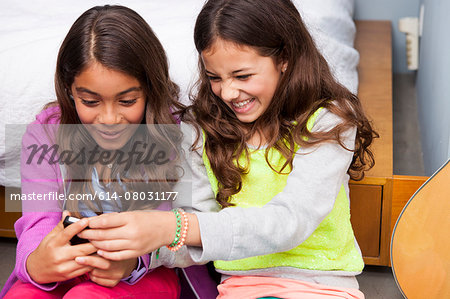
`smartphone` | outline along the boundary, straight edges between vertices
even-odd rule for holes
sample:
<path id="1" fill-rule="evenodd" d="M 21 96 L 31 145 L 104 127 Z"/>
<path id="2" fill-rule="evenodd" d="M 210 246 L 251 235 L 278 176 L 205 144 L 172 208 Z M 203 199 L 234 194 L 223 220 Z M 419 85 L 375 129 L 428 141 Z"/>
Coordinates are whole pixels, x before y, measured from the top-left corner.
<path id="1" fill-rule="evenodd" d="M 75 245 L 79 244 L 88 243 L 89 241 L 89 240 L 81 238 L 76 235 L 70 240 L 71 245 Z M 70 216 L 66 216 L 63 222 L 63 226 L 66 227 L 73 223 L 74 223 L 80 220 L 79 218 L 74 217 Z"/>

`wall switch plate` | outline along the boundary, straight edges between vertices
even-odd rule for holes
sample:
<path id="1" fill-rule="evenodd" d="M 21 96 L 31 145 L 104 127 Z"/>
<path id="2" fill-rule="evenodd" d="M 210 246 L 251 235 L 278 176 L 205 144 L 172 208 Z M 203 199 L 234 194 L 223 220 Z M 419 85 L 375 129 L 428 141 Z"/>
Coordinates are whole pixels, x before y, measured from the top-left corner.
<path id="1" fill-rule="evenodd" d="M 400 19 L 398 24 L 399 28 L 399 31 L 406 33 L 406 45 L 407 65 L 409 70 L 417 70 L 419 65 L 419 18 L 409 17 Z"/>

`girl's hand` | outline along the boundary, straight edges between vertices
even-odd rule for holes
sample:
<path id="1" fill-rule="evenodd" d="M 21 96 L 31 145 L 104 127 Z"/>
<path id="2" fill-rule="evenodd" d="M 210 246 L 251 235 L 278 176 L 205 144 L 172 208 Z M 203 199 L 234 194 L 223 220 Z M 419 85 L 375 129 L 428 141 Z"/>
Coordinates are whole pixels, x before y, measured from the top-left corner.
<path id="1" fill-rule="evenodd" d="M 122 279 L 130 275 L 132 271 L 136 268 L 137 262 L 137 258 L 134 258 L 121 261 L 112 261 L 104 258 L 95 254 L 88 256 L 78 257 L 74 260 L 78 263 L 83 266 L 88 266 L 94 268 L 89 274 L 90 280 L 100 285 L 107 287 L 113 287 L 117 285 Z"/>
<path id="2" fill-rule="evenodd" d="M 99 216 L 89 218 L 89 225 L 90 229 L 82 232 L 77 236 L 90 240 L 93 245 L 99 249 L 97 252 L 100 256 L 110 260 L 124 260 L 138 257 L 153 251 L 172 242 L 175 236 L 176 222 L 175 216 L 172 212 L 158 211 L 132 211 L 128 212 L 103 214 Z"/>
<path id="3" fill-rule="evenodd" d="M 69 242 L 71 238 L 88 226 L 88 219 L 83 219 L 65 228 L 64 228 L 61 220 L 50 233 L 43 239 L 39 245 L 29 256 L 26 263 L 27 272 L 36 283 L 43 284 L 64 281 L 81 275 L 92 270 L 92 267 L 85 265 L 80 265 L 74 260 L 78 256 L 85 256 L 96 252 L 97 248 L 89 243 L 71 246 Z M 65 211 L 63 214 L 63 218 L 69 214 Z"/>

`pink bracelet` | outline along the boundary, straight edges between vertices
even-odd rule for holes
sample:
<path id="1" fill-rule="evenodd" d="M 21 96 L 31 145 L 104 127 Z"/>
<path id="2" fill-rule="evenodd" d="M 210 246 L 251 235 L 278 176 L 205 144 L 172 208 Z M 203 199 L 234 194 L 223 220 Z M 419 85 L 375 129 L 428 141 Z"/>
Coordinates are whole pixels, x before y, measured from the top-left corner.
<path id="1" fill-rule="evenodd" d="M 175 245 L 171 246 L 170 245 L 166 247 L 170 250 L 170 251 L 175 252 L 179 250 L 185 243 L 186 238 L 189 225 L 188 218 L 186 213 L 183 209 L 179 208 L 178 211 L 180 212 L 182 220 L 182 226 L 181 233 L 180 237 L 178 241 Z"/>

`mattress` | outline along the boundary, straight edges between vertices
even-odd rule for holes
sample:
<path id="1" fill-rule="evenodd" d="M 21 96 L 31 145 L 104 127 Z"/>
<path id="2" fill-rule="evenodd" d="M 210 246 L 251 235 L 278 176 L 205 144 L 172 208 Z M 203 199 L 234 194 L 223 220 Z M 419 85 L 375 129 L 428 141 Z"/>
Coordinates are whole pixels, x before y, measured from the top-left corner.
<path id="1" fill-rule="evenodd" d="M 36 115 L 46 103 L 55 99 L 53 80 L 58 49 L 70 27 L 77 17 L 92 6 L 107 4 L 103 1 L 80 0 L 76 1 L 47 0 L 27 1 L 1 0 L 0 5 L 0 172 L 0 185 L 20 187 L 20 176 L 19 167 L 21 139 L 25 125 L 33 121 Z M 150 25 L 165 48 L 169 61 L 171 78 L 181 87 L 181 100 L 186 103 L 189 91 L 197 77 L 197 55 L 193 42 L 193 29 L 196 17 L 204 1 L 194 0 L 168 0 L 162 1 L 124 0 L 113 3 L 127 6 L 139 13 Z M 356 93 L 358 84 L 356 67 L 360 58 L 353 46 L 355 27 L 353 19 L 354 0 L 293 0 L 299 10 L 318 47 L 328 62 L 336 79 L 351 91 Z"/>

